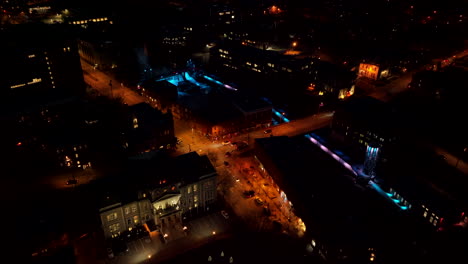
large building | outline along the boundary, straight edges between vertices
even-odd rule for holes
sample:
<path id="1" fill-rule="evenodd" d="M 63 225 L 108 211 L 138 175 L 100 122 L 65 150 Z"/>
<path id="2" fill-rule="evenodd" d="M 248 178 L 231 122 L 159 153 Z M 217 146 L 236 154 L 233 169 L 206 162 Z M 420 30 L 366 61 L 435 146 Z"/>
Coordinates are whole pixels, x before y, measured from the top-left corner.
<path id="1" fill-rule="evenodd" d="M 213 136 L 222 136 L 231 133 L 239 132 L 240 130 L 257 127 L 267 127 L 270 125 L 272 116 L 272 106 L 259 98 L 248 98 L 233 91 L 238 90 L 230 85 L 221 83 L 221 82 L 201 73 L 194 73 L 185 72 L 170 76 L 161 81 L 144 83 L 140 88 L 143 94 L 148 98 L 150 102 L 163 111 L 171 111 L 175 118 L 185 120 L 192 122 L 192 126 L 196 131 Z"/>
<path id="2" fill-rule="evenodd" d="M 216 171 L 206 156 L 200 156 L 195 152 L 191 152 L 172 159 L 152 160 L 134 160 L 130 168 L 131 178 L 137 178 L 136 185 L 129 184 L 118 198 L 108 196 L 104 198 L 104 202 L 99 211 L 103 230 L 106 238 L 117 237 L 125 231 L 146 223 L 149 227 L 156 225 L 158 230 L 163 232 L 175 224 L 181 224 L 184 218 L 191 215 L 210 211 L 217 199 L 216 182 L 217 175 Z M 128 195 L 135 192 L 135 196 Z M 137 187 L 133 189 L 129 186 Z"/>
<path id="3" fill-rule="evenodd" d="M 399 136 L 395 118 L 391 111 L 390 107 L 384 103 L 371 97 L 355 97 L 345 101 L 339 106 L 335 112 L 332 123 L 332 128 L 335 136 L 345 142 L 359 147 L 364 150 L 371 143 L 376 147 L 382 148 L 384 146 L 397 140 Z"/>
<path id="4" fill-rule="evenodd" d="M 56 102 L 60 102 L 82 96 L 85 89 L 76 40 L 72 30 L 62 25 L 37 25 L 18 25 L 14 27 L 5 27 L 0 30 L 0 35 L 3 40 L 0 44 L 0 49 L 2 77 L 0 79 L 0 93 L 4 101 L 2 105 L 9 109 L 29 107 L 36 105 L 43 105 Z"/>
<path id="5" fill-rule="evenodd" d="M 129 106 L 128 121 L 129 128 L 127 132 L 126 139 L 127 141 L 126 146 L 131 153 L 135 153 L 142 152 L 153 149 L 170 149 L 175 146 L 176 140 L 174 134 L 174 126 L 172 114 L 169 112 L 165 114 L 145 103 L 140 103 L 140 104 Z"/>
<path id="6" fill-rule="evenodd" d="M 302 219 L 307 227 L 305 237 L 309 243 L 308 247 L 311 253 L 321 257 L 332 263 L 373 263 L 375 258 L 381 263 L 392 263 L 415 258 L 416 252 L 411 252 L 411 223 L 405 221 L 404 215 L 400 214 L 395 207 L 378 194 L 355 183 L 350 172 L 320 148 L 312 144 L 304 137 L 291 138 L 285 137 L 272 137 L 268 138 L 257 139 L 255 143 L 255 154 L 266 174 L 273 178 L 278 187 L 284 194 L 285 201 L 289 201 L 296 215 Z"/>

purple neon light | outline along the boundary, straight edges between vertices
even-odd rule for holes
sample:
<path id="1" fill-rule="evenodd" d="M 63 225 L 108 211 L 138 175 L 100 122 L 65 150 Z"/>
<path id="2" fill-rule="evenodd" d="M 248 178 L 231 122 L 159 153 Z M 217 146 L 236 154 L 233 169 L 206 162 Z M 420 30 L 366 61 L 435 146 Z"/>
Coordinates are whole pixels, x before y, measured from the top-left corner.
<path id="1" fill-rule="evenodd" d="M 346 162 L 337 155 L 329 150 L 326 146 L 323 145 L 310 135 L 307 135 L 307 138 L 316 145 L 318 146 L 324 151 L 330 155 L 336 160 L 338 161 L 345 167 L 356 175 L 358 175 L 357 174 L 353 169 L 351 165 Z"/>
<path id="2" fill-rule="evenodd" d="M 310 135 L 306 135 L 307 138 L 312 142 L 330 155 L 336 160 L 338 161 L 345 167 L 356 175 L 358 175 L 358 173 L 353 169 L 351 165 L 346 162 L 337 155 L 329 150 L 328 149 L 328 148 L 323 145 Z M 395 199 L 391 198 L 392 194 L 384 192 L 375 182 L 371 181 L 369 181 L 370 185 L 380 194 L 381 194 L 391 200 L 402 210 L 407 210 L 408 208 L 407 206 L 403 206 L 399 205 L 400 201 L 400 200 Z M 378 151 L 378 148 L 372 148 L 377 151 Z"/>
<path id="3" fill-rule="evenodd" d="M 237 89 L 230 86 L 226 84 L 224 84 L 224 87 L 231 90 L 237 91 Z"/>

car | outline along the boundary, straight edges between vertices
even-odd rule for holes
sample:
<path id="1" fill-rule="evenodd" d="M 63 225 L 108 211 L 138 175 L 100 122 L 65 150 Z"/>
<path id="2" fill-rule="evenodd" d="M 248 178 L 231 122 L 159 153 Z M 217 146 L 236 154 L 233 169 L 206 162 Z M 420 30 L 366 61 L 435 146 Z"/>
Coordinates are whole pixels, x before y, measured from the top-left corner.
<path id="1" fill-rule="evenodd" d="M 230 152 L 226 152 L 225 155 L 225 157 L 231 157 L 232 154 Z"/>
<path id="2" fill-rule="evenodd" d="M 271 216 L 271 212 L 269 208 L 267 208 L 269 207 L 265 205 L 263 208 L 263 211 L 264 215 L 269 216 Z"/>
<path id="3" fill-rule="evenodd" d="M 231 141 L 224 141 L 223 140 L 222 145 L 230 145 L 231 143 Z"/>
<path id="4" fill-rule="evenodd" d="M 222 210 L 221 212 L 222 216 L 226 219 L 230 218 L 229 217 L 228 213 L 226 211 Z"/>
<path id="5" fill-rule="evenodd" d="M 113 252 L 112 248 L 108 247 L 107 250 L 107 254 L 109 259 L 113 259 L 115 257 Z"/>
<path id="6" fill-rule="evenodd" d="M 70 179 L 72 180 L 67 180 L 66 185 L 73 185 L 77 184 L 77 180 L 75 179 Z"/>
<path id="7" fill-rule="evenodd" d="M 224 160 L 224 164 L 227 168 L 228 167 L 230 166 L 229 162 L 225 161 Z"/>
<path id="8" fill-rule="evenodd" d="M 254 196 L 255 194 L 256 193 L 252 190 L 247 190 L 249 191 L 244 191 L 243 194 L 245 198 L 250 198 Z"/>
<path id="9" fill-rule="evenodd" d="M 113 252 L 119 255 L 122 255 L 127 253 L 128 251 L 129 253 L 129 249 L 125 241 L 121 240 L 116 240 L 113 242 L 113 246 L 112 248 Z"/>
<path id="10" fill-rule="evenodd" d="M 248 143 L 244 141 L 242 142 L 238 142 L 237 145 L 237 150 L 241 150 L 246 148 L 248 147 Z"/>
<path id="11" fill-rule="evenodd" d="M 254 202 L 258 205 L 260 206 L 264 204 L 264 202 L 261 198 L 257 197 L 258 198 L 255 198 Z"/>
<path id="12" fill-rule="evenodd" d="M 264 130 L 264 134 L 272 133 L 272 129 L 266 129 L 268 130 Z"/>

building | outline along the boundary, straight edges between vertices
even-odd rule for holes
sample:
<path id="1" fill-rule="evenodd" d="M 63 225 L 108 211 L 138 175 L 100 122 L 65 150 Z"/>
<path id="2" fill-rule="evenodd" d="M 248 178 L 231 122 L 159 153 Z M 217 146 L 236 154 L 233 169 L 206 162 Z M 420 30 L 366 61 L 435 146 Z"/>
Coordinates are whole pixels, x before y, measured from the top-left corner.
<path id="1" fill-rule="evenodd" d="M 153 149 L 170 149 L 175 147 L 176 139 L 175 140 L 173 118 L 171 112 L 163 113 L 157 109 L 156 109 L 145 103 L 141 103 L 128 107 L 128 130 L 126 136 L 127 141 L 126 146 L 131 153 L 135 153 L 142 152 Z"/>
<path id="2" fill-rule="evenodd" d="M 0 55 L 2 59 L 2 76 L 0 80 L 0 93 L 4 101 L 3 105 L 10 110 L 22 108 L 61 102 L 78 98 L 84 95 L 85 88 L 76 41 L 72 33 L 68 31 L 66 26 L 58 25 L 30 25 L 26 24 L 13 27 L 4 27 L 0 32 L 1 38 L 7 41 L 0 42 Z"/>
<path id="3" fill-rule="evenodd" d="M 320 148 L 312 144 L 303 136 L 294 138 L 276 137 L 256 139 L 255 146 L 255 155 L 267 177 L 272 177 L 280 190 L 284 201 L 283 206 L 291 206 L 295 214 L 303 220 L 307 228 L 304 240 L 308 241 L 309 252 L 324 259 L 328 262 L 337 263 L 371 263 L 376 259 L 381 263 L 391 263 L 415 258 L 418 253 L 410 251 L 411 237 L 409 232 L 413 227 L 403 214 L 399 214 L 396 208 L 376 193 L 359 186 L 353 180 L 353 175 Z"/>
<path id="4" fill-rule="evenodd" d="M 126 230 L 130 230 L 135 227 L 151 219 L 153 215 L 149 199 L 144 199 L 123 203 L 119 201 L 112 202 L 110 197 L 106 197 L 106 201 L 109 205 L 99 209 L 101 222 L 103 225 L 104 236 L 107 238 L 112 238 L 117 237 Z"/>
<path id="5" fill-rule="evenodd" d="M 375 147 L 381 148 L 386 145 L 395 142 L 399 137 L 398 127 L 396 124 L 396 119 L 389 106 L 379 100 L 369 97 L 358 97 L 354 98 L 350 98 L 342 103 L 335 112 L 332 122 L 332 128 L 334 136 L 344 142 L 358 146 L 364 151 L 370 143 L 375 144 Z"/>
<path id="6" fill-rule="evenodd" d="M 386 68 L 378 64 L 360 63 L 358 73 L 358 78 L 366 77 L 367 78 L 374 80 L 378 80 L 383 78 L 387 78 L 389 75 L 389 69 Z"/>
<path id="7" fill-rule="evenodd" d="M 284 85 L 293 86 L 298 86 L 294 89 L 310 94 L 320 96 L 329 96 L 342 99 L 353 94 L 354 74 L 338 65 L 334 65 L 324 61 L 321 61 L 313 56 L 305 54 L 289 55 L 286 50 L 276 50 L 252 47 L 245 40 L 242 44 L 227 43 L 215 46 L 210 50 L 212 63 L 228 72 L 233 70 L 238 73 L 242 74 L 246 74 L 254 78 L 261 79 L 261 83 L 268 83 L 269 89 L 283 89 Z M 284 93 L 284 90 L 278 91 Z"/>
<path id="8" fill-rule="evenodd" d="M 267 127 L 271 124 L 272 116 L 272 106 L 263 100 L 256 98 L 239 98 L 233 102 L 234 106 L 242 113 L 243 117 L 242 123 L 247 127 Z"/>
<path id="9" fill-rule="evenodd" d="M 194 214 L 209 212 L 217 201 L 216 180 L 217 173 L 206 156 L 199 156 L 195 151 L 173 158 L 162 158 L 158 160 L 151 158 L 147 160 L 138 159 L 131 161 L 129 168 L 129 174 L 133 180 L 123 188 L 122 196 L 117 198 L 108 196 L 104 199 L 104 203 L 99 210 L 100 217 L 105 237 L 110 238 L 117 237 L 125 231 L 147 223 L 149 227 L 155 223 L 159 231 L 163 232 L 174 224 L 181 225 L 184 219 Z M 135 192 L 134 197 L 123 198 Z"/>
<path id="10" fill-rule="evenodd" d="M 231 85 L 225 84 L 201 72 L 181 72 L 183 73 L 173 75 L 156 82 L 146 82 L 140 86 L 143 95 L 147 97 L 151 103 L 163 111 L 171 111 L 175 118 L 186 120 L 193 122 L 192 126 L 197 132 L 214 136 L 220 136 L 232 133 L 238 132 L 243 129 L 263 126 L 267 127 L 271 124 L 272 110 L 272 106 L 257 98 L 250 98 L 232 93 L 238 90 Z"/>
<path id="11" fill-rule="evenodd" d="M 118 67 L 118 56 L 117 45 L 113 41 L 107 40 L 88 40 L 80 39 L 78 42 L 78 48 L 80 56 L 83 60 L 87 61 L 90 65 L 94 65 L 98 69 L 103 70 L 107 70 L 112 69 Z"/>

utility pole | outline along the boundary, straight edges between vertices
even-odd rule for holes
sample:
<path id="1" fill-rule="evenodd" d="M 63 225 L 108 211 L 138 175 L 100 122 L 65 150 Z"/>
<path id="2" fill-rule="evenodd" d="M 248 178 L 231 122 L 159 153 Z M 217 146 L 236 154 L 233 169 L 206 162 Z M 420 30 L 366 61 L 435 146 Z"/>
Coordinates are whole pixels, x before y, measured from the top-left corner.
<path id="1" fill-rule="evenodd" d="M 109 83 L 110 88 L 111 98 L 113 98 L 113 93 L 112 84 L 112 80 L 110 80 Z"/>
<path id="2" fill-rule="evenodd" d="M 459 156 L 457 160 L 456 165 L 455 167 L 458 168 L 458 165 L 460 160 L 464 155 L 468 149 L 468 147 L 465 147 L 462 154 L 461 155 L 462 157 Z"/>

